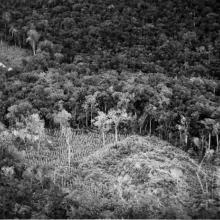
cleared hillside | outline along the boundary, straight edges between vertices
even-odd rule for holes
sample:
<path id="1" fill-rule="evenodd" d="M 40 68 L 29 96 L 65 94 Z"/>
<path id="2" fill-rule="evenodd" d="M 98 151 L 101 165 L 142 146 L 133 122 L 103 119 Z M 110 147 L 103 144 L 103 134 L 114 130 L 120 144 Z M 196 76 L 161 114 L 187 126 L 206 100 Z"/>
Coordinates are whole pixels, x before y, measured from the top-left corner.
<path id="1" fill-rule="evenodd" d="M 135 135 L 126 138 L 116 144 L 111 144 L 115 138 L 108 139 L 111 143 L 103 147 L 97 134 L 72 134 L 71 149 L 71 163 L 68 162 L 68 147 L 65 142 L 65 138 L 57 134 L 53 137 L 47 135 L 43 142 L 23 140 L 17 136 L 15 131 L 11 132 L 2 128 L 0 135 L 0 178 L 0 217 L 5 218 L 78 218 L 142 218 L 146 219 L 159 218 L 180 219 L 199 218 L 216 218 L 220 217 L 217 191 L 219 186 L 219 180 L 213 167 L 201 166 L 186 153 L 174 146 L 153 136 L 144 137 Z M 216 184 L 216 190 L 212 187 Z"/>
<path id="2" fill-rule="evenodd" d="M 28 159 L 30 164 L 34 164 L 38 161 L 37 170 L 50 176 L 55 179 L 54 173 L 56 172 L 56 182 L 67 194 L 63 199 L 62 206 L 66 213 L 66 215 L 57 216 L 63 218 L 156 218 L 202 218 L 219 216 L 216 206 L 216 200 L 210 200 L 211 197 L 217 199 L 213 193 L 211 186 L 214 182 L 211 169 L 199 168 L 199 164 L 188 156 L 189 155 L 166 142 L 152 136 L 151 137 L 131 136 L 118 143 L 117 146 L 113 144 L 109 144 L 104 147 L 93 148 L 93 138 L 88 135 L 86 144 L 91 143 L 91 147 L 92 151 L 88 154 L 84 148 L 78 151 L 79 159 L 72 154 L 72 167 L 68 168 L 64 163 L 68 163 L 67 158 L 57 157 L 55 165 L 51 166 L 50 155 L 58 155 L 63 146 L 56 146 L 57 154 L 55 149 L 47 153 L 47 159 L 44 154 L 32 151 L 32 155 L 37 154 Z M 81 146 L 79 139 L 78 142 L 72 141 L 72 151 L 77 152 L 77 147 Z M 56 216 L 50 213 L 50 217 L 55 218 Z M 70 203 L 72 208 L 65 206 Z M 31 169 L 36 169 L 33 165 Z"/>
<path id="3" fill-rule="evenodd" d="M 67 198 L 73 201 L 77 201 L 77 197 L 81 199 L 80 207 L 74 207 L 71 218 L 77 218 L 82 207 L 86 211 L 104 210 L 95 217 L 116 218 L 181 218 L 204 217 L 199 212 L 202 208 L 202 191 L 201 184 L 210 184 L 209 174 L 199 170 L 197 163 L 191 159 L 186 153 L 155 137 L 149 137 L 131 136 L 116 146 L 112 145 L 94 153 L 79 165 L 81 183 L 87 185 L 93 184 L 97 187 L 92 191 L 84 190 L 80 191 L 74 190 Z M 206 210 L 210 218 L 217 213 L 210 213 Z"/>

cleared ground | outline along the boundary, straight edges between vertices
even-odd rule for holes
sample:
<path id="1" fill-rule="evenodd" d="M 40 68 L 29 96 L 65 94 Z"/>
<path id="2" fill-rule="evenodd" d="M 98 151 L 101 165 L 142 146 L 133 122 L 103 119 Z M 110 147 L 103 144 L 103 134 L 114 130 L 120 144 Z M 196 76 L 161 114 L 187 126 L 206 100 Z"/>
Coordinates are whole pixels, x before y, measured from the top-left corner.
<path id="1" fill-rule="evenodd" d="M 106 137 L 106 145 L 104 148 L 102 141 L 101 135 L 96 133 L 73 133 L 71 137 L 71 165 L 69 168 L 68 157 L 68 148 L 65 137 L 58 131 L 53 132 L 49 131 L 45 143 L 42 143 L 39 150 L 37 146 L 27 148 L 26 153 L 26 162 L 28 166 L 32 167 L 40 167 L 44 168 L 45 174 L 53 178 L 54 182 L 61 187 L 72 189 L 73 183 L 76 179 L 76 174 L 78 171 L 78 165 L 82 162 L 86 160 L 92 155 L 98 155 L 102 152 L 110 147 L 114 142 L 114 135 L 109 133 Z M 126 138 L 126 136 L 120 135 L 118 140 L 120 141 Z"/>
<path id="2" fill-rule="evenodd" d="M 141 136 L 120 137 L 121 141 L 116 145 L 114 144 L 114 135 L 108 134 L 107 143 L 103 148 L 100 135 L 91 133 L 87 134 L 73 134 L 71 138 L 71 165 L 69 168 L 68 159 L 68 152 L 64 137 L 57 133 L 49 136 L 47 141 L 52 145 L 47 144 L 41 147 L 41 150 L 33 149 L 26 151 L 26 161 L 30 169 L 34 169 L 39 179 L 42 178 L 42 186 L 45 177 L 52 178 L 55 184 L 58 184 L 68 194 L 64 201 L 67 203 L 79 204 L 72 207 L 70 211 L 70 218 L 80 218 L 86 213 L 86 217 L 107 218 L 185 218 L 197 217 L 200 210 L 212 207 L 212 202 L 210 199 L 211 191 L 210 187 L 214 180 L 208 170 L 199 168 L 198 164 L 193 160 L 186 153 L 170 144 L 155 137 L 139 137 Z"/>

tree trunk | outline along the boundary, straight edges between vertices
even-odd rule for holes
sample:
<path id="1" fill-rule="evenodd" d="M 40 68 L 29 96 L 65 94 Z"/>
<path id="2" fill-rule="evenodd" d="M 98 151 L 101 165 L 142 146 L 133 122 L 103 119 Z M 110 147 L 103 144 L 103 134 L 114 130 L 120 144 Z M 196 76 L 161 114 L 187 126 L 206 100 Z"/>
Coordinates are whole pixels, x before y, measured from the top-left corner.
<path id="1" fill-rule="evenodd" d="M 68 163 L 70 169 L 71 163 L 71 150 L 69 142 L 68 145 Z"/>
<path id="2" fill-rule="evenodd" d="M 151 125 L 152 127 L 151 122 L 152 120 L 150 118 L 150 127 L 149 134 L 151 137 L 151 131 L 152 133 L 151 128 L 152 130 Z"/>
<path id="3" fill-rule="evenodd" d="M 19 35 L 18 39 L 18 43 L 20 48 L 21 48 L 21 40 Z"/>
<path id="4" fill-rule="evenodd" d="M 216 138 L 216 146 L 217 144 L 216 150 L 218 153 L 219 149 L 219 138 L 217 133 Z"/>
<path id="5" fill-rule="evenodd" d="M 105 147 L 105 133 L 106 132 L 102 131 L 102 137 L 103 143 L 103 147 Z"/>
<path id="6" fill-rule="evenodd" d="M 118 140 L 118 125 L 115 125 L 115 143 L 117 146 Z"/>
<path id="7" fill-rule="evenodd" d="M 105 102 L 104 105 L 104 112 L 107 113 L 107 107 Z"/>
<path id="8" fill-rule="evenodd" d="M 91 110 L 90 117 L 91 117 L 90 121 L 91 125 L 90 126 L 92 127 L 93 114 L 93 107 L 91 105 Z"/>
<path id="9" fill-rule="evenodd" d="M 71 149 L 70 140 L 70 136 L 69 132 L 66 131 L 65 136 L 66 141 L 68 150 L 68 165 L 70 169 L 71 163 Z"/>
<path id="10" fill-rule="evenodd" d="M 189 135 L 185 134 L 185 141 L 186 147 L 188 144 L 188 136 Z"/>
<path id="11" fill-rule="evenodd" d="M 75 115 L 74 116 L 75 124 L 77 121 L 77 106 L 75 104 L 74 113 Z"/>
<path id="12" fill-rule="evenodd" d="M 6 35 L 7 31 L 7 26 L 5 22 L 5 42 L 7 39 L 7 33 Z"/>
<path id="13" fill-rule="evenodd" d="M 201 137 L 201 145 L 203 151 L 204 145 L 205 138 L 203 134 Z"/>
<path id="14" fill-rule="evenodd" d="M 36 55 L 36 46 L 34 40 L 32 43 L 33 54 Z"/>
<path id="15" fill-rule="evenodd" d="M 86 127 L 88 127 L 88 112 L 86 110 Z"/>
<path id="16" fill-rule="evenodd" d="M 179 132 L 179 141 L 181 145 L 182 143 L 182 135 L 180 130 Z"/>
<path id="17" fill-rule="evenodd" d="M 211 146 L 211 133 L 209 133 L 209 141 L 208 145 L 210 146 L 208 146 L 210 151 Z"/>
<path id="18" fill-rule="evenodd" d="M 71 134 L 71 129 L 68 127 L 62 126 L 62 133 L 63 133 L 62 135 L 64 136 L 66 145 L 67 145 L 68 159 L 68 165 L 70 169 L 71 163 L 71 147 L 70 140 L 72 133 Z"/>
<path id="19" fill-rule="evenodd" d="M 40 144 L 41 144 L 39 140 L 38 145 L 38 155 L 40 151 Z"/>

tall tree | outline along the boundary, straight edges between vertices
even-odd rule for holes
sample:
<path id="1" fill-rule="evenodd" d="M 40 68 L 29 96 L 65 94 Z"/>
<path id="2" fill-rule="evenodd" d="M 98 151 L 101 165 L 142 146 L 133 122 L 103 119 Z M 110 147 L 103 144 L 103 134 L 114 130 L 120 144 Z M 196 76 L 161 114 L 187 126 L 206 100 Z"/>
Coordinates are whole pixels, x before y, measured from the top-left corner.
<path id="1" fill-rule="evenodd" d="M 31 45 L 33 52 L 34 56 L 36 53 L 37 42 L 39 41 L 40 37 L 40 35 L 36 30 L 32 29 L 30 30 L 29 30 L 27 34 L 28 35 L 28 39 L 27 37 L 26 42 L 27 42 Z"/>

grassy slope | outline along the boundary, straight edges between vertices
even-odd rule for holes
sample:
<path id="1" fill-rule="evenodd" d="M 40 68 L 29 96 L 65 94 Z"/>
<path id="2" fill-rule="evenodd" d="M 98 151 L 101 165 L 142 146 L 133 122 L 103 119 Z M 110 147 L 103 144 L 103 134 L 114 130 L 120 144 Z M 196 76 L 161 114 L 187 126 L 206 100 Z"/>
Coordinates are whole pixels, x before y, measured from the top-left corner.
<path id="1" fill-rule="evenodd" d="M 64 176 L 60 179 L 57 175 L 57 183 L 61 181 L 66 182 L 63 187 L 65 187 L 68 194 L 64 200 L 64 204 L 72 204 L 72 207 L 68 214 L 70 218 L 150 218 L 187 218 L 196 216 L 195 212 L 200 210 L 202 190 L 196 175 L 198 169 L 198 165 L 187 154 L 166 142 L 154 137 L 149 137 L 131 136 L 120 142 L 117 146 L 110 144 L 103 148 L 96 148 L 94 153 L 86 154 L 76 164 L 72 163 L 72 168 L 70 169 L 63 165 L 63 169 L 61 169 L 62 163 L 54 164 L 54 168 L 60 169 L 59 175 Z M 203 187 L 207 183 L 204 174 L 200 173 L 200 176 Z M 47 166 L 47 162 L 42 162 L 39 169 L 45 170 Z M 47 161 L 42 153 L 38 156 L 38 160 Z M 48 152 L 48 159 L 54 152 Z M 52 177 L 54 173 L 50 168 L 51 175 Z M 87 140 L 87 143 L 92 143 L 92 140 Z M 60 158 L 61 162 L 68 156 L 64 158 Z M 30 165 L 32 163 L 31 158 L 29 158 Z M 71 144 L 80 144 L 74 142 Z"/>
<path id="2" fill-rule="evenodd" d="M 97 152 L 89 157 L 89 160 L 85 160 L 80 166 L 82 172 L 87 174 L 82 178 L 86 185 L 89 181 L 94 182 L 98 185 L 103 185 L 108 188 L 102 191 L 104 193 L 109 192 L 110 197 L 115 205 L 120 211 L 123 206 L 123 211 L 121 212 L 116 209 L 110 214 L 115 217 L 144 218 L 160 218 L 164 217 L 169 218 L 187 218 L 194 215 L 196 211 L 197 197 L 202 191 L 198 179 L 196 175 L 198 168 L 195 162 L 189 158 L 187 154 L 165 142 L 153 137 L 146 137 L 132 136 L 119 143 L 117 147 L 113 145 L 105 149 L 107 151 Z M 203 175 L 201 175 L 202 185 L 206 182 Z"/>

